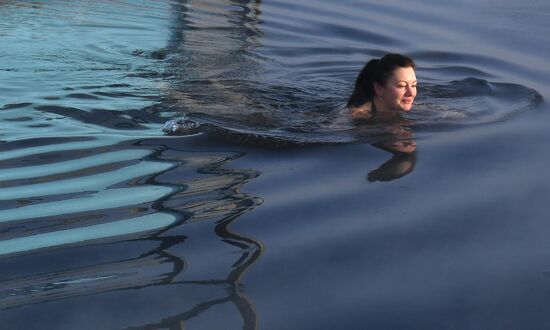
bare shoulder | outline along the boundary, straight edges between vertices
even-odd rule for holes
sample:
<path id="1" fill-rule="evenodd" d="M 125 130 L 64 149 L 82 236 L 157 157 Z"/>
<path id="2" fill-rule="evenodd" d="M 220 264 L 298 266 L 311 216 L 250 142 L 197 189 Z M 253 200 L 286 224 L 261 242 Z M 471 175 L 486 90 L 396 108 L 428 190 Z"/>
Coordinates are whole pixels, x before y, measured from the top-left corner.
<path id="1" fill-rule="evenodd" d="M 353 120 L 366 120 L 371 119 L 373 115 L 371 105 L 372 107 L 372 102 L 366 102 L 366 103 L 358 107 L 353 106 L 349 108 L 350 110 L 350 115 Z"/>

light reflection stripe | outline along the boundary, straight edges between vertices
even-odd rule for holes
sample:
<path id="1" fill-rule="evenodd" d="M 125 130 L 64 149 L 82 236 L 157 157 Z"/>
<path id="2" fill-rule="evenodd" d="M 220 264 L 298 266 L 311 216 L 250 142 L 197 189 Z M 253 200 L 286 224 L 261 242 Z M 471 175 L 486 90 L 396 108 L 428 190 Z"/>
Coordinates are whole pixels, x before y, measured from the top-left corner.
<path id="1" fill-rule="evenodd" d="M 29 220 L 35 218 L 51 216 L 56 216 L 89 211 L 109 209 L 145 203 L 155 201 L 173 192 L 173 189 L 165 186 L 144 186 L 140 187 L 110 189 L 98 192 L 93 194 L 78 198 L 24 206 L 12 209 L 0 210 L 0 223 L 5 222 L 23 220 Z"/>
<path id="2" fill-rule="evenodd" d="M 142 158 L 150 154 L 153 151 L 142 149 L 138 149 L 134 150 L 125 150 L 103 153 L 91 156 L 73 160 L 34 166 L 21 167 L 10 169 L 3 169 L 0 173 L 0 180 L 12 180 L 33 178 L 69 172 L 101 165 L 113 163 L 118 161 L 122 161 Z"/>
<path id="3" fill-rule="evenodd" d="M 1 152 L 0 153 L 0 160 L 5 160 L 29 156 L 33 156 L 44 153 L 62 151 L 88 149 L 113 145 L 128 139 L 128 137 L 102 136 L 101 139 L 95 139 L 86 141 L 59 143 L 41 146 L 31 147 Z"/>
<path id="4" fill-rule="evenodd" d="M 87 191 L 98 191 L 103 190 L 109 186 L 137 177 L 161 172 L 174 166 L 173 164 L 166 162 L 141 161 L 137 164 L 118 169 L 113 171 L 91 175 L 89 176 L 30 185 L 0 189 L 0 200 L 8 200 L 60 194 L 76 193 Z"/>
<path id="5" fill-rule="evenodd" d="M 2 241 L 0 241 L 0 255 L 5 255 L 46 248 L 75 243 L 107 238 L 156 230 L 166 227 L 178 220 L 175 216 L 164 213 L 156 213 L 140 217 L 73 229 L 63 230 Z"/>

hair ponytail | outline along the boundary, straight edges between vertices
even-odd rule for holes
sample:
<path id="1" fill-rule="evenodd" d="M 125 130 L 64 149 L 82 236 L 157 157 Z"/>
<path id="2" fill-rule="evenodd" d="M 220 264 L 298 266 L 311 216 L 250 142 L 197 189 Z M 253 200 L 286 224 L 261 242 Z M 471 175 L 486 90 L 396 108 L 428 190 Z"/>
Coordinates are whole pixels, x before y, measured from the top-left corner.
<path id="1" fill-rule="evenodd" d="M 375 74 L 376 69 L 380 60 L 378 59 L 372 59 L 365 65 L 357 77 L 355 87 L 353 92 L 351 96 L 348 101 L 347 106 L 359 106 L 372 99 L 375 93 L 374 89 L 374 85 L 373 78 Z"/>

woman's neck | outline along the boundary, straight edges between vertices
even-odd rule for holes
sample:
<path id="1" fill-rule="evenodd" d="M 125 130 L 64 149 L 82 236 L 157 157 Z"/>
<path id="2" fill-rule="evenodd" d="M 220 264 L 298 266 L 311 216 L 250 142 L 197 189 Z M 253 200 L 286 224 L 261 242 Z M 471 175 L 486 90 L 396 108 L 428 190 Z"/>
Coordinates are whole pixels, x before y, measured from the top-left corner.
<path id="1" fill-rule="evenodd" d="M 380 97 L 374 97 L 372 103 L 372 107 L 378 112 L 384 113 L 388 113 L 392 111 L 386 107 L 384 102 L 383 101 Z"/>
<path id="2" fill-rule="evenodd" d="M 374 109 L 377 114 L 388 118 L 393 117 L 398 117 L 401 115 L 400 111 L 399 111 L 392 109 L 386 105 L 384 101 L 379 97 L 375 97 L 372 101 L 372 109 Z"/>

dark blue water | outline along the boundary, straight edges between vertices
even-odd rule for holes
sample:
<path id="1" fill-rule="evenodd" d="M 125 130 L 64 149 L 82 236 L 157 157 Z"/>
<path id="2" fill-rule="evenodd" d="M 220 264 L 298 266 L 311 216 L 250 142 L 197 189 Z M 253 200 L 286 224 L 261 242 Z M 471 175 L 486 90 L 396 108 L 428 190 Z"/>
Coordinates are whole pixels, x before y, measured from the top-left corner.
<path id="1" fill-rule="evenodd" d="M 386 3 L 375 1 L 173 1 L 72 1 L 0 1 L 0 321 L 6 329 L 547 329 L 550 325 L 550 249 L 548 215 L 550 184 L 546 168 L 550 85 L 549 55 L 550 5 L 544 1 L 461 1 L 451 4 L 421 0 Z M 356 75 L 366 61 L 388 52 L 403 52 L 416 59 L 420 89 L 414 109 L 398 122 L 379 125 L 355 125 L 348 120 L 344 106 Z M 167 120 L 185 118 L 198 126 L 167 137 L 161 130 Z M 416 143 L 415 153 L 397 155 L 377 147 L 380 141 Z"/>

